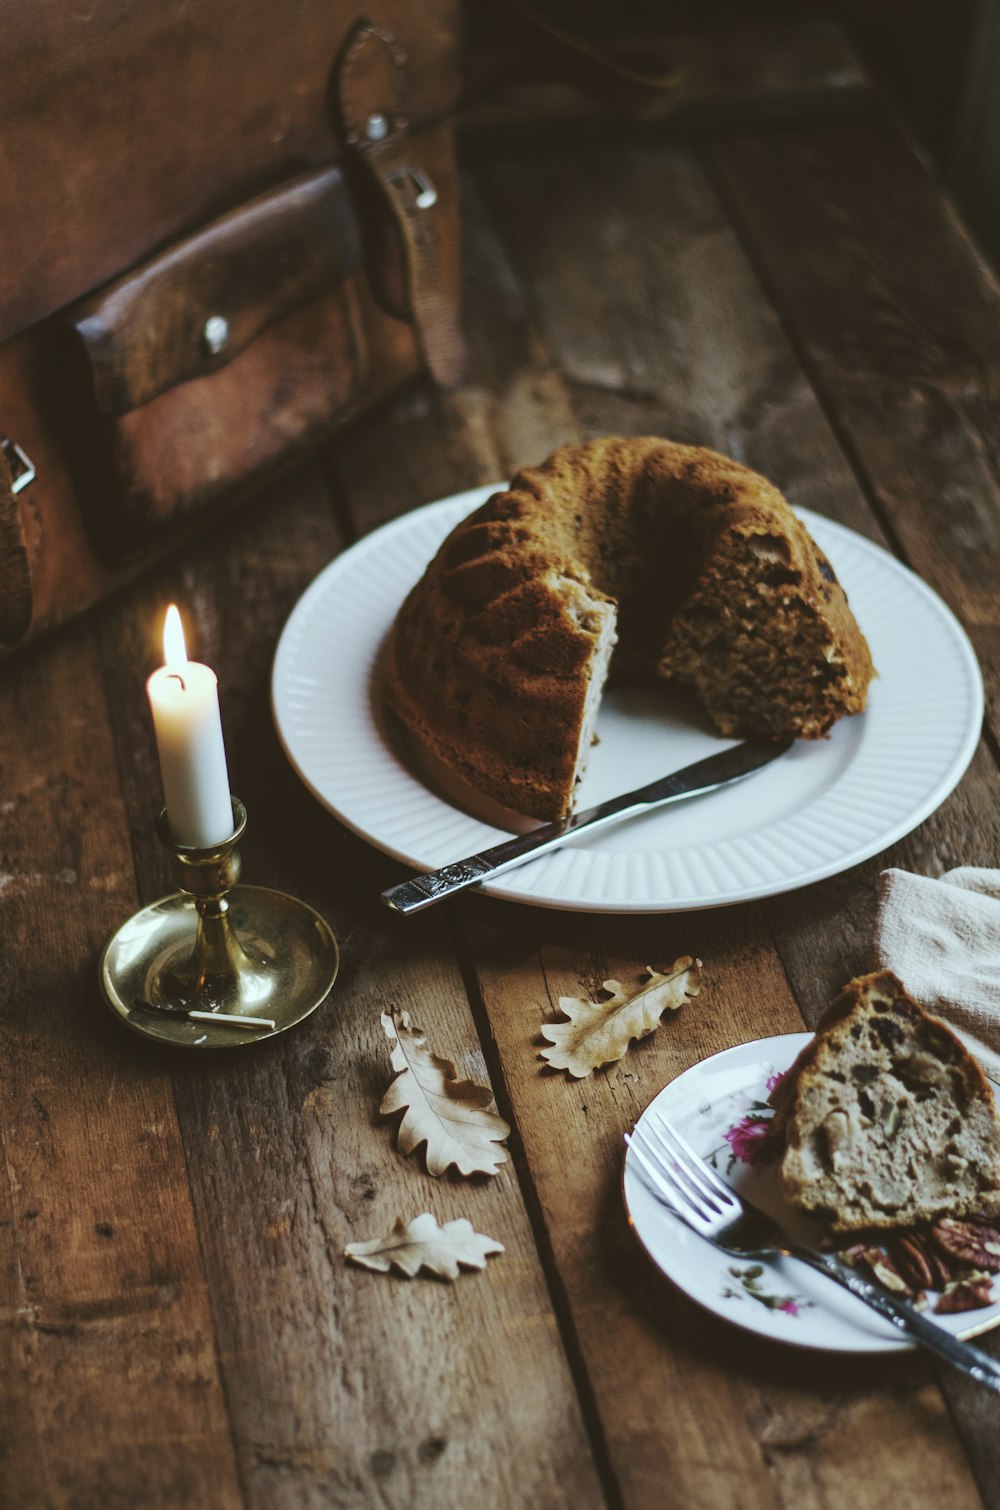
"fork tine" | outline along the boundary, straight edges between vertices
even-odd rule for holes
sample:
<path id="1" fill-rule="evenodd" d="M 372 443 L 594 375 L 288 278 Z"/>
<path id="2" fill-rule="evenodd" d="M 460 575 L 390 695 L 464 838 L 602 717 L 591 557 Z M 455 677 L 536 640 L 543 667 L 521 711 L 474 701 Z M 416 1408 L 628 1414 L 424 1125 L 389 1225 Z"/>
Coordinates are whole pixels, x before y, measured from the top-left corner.
<path id="1" fill-rule="evenodd" d="M 737 1205 L 733 1194 L 706 1162 L 659 1112 L 654 1112 L 650 1117 L 664 1137 L 670 1153 L 703 1193 L 706 1198 L 710 1197 L 727 1212 Z"/>
<path id="2" fill-rule="evenodd" d="M 659 1172 L 661 1181 L 666 1181 L 675 1193 L 674 1199 L 691 1208 L 702 1221 L 712 1222 L 721 1214 L 718 1203 L 709 1201 L 677 1162 L 669 1159 L 665 1152 L 649 1134 L 644 1124 L 640 1123 L 633 1129 L 633 1137 L 637 1136 L 643 1143 L 647 1156 L 651 1157 Z"/>
<path id="3" fill-rule="evenodd" d="M 681 1216 L 672 1191 L 642 1147 L 640 1139 L 633 1133 L 625 1132 L 624 1140 L 663 1201 L 675 1215 Z"/>
<path id="4" fill-rule="evenodd" d="M 653 1186 L 659 1198 L 671 1213 L 699 1235 L 705 1235 L 697 1223 L 701 1222 L 703 1226 L 709 1220 L 697 1212 L 685 1195 L 682 1201 L 678 1199 L 675 1185 L 668 1182 L 660 1172 L 649 1156 L 643 1149 L 641 1137 L 636 1137 L 636 1129 L 632 1134 L 626 1133 L 624 1137 L 627 1145 Z"/>

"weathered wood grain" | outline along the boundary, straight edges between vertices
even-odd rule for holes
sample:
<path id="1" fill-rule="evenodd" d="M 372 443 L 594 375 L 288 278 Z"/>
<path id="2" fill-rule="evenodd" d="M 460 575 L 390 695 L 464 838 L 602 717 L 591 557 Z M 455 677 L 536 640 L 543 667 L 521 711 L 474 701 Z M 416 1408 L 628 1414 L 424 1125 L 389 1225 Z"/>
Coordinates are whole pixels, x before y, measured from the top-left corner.
<path id="1" fill-rule="evenodd" d="M 790 896 L 773 899 L 765 905 L 779 941 L 782 957 L 807 1023 L 811 1026 L 842 983 L 868 966 L 879 873 L 892 865 L 934 877 L 960 864 L 995 866 L 1000 849 L 1000 780 L 990 751 L 982 743 L 965 777 L 948 800 L 912 834 L 853 870 Z"/>
<path id="2" fill-rule="evenodd" d="M 933 181 L 895 135 L 859 128 L 715 145 L 706 155 L 715 180 L 737 220 L 744 242 L 864 489 L 907 560 L 959 612 L 983 666 L 994 751 L 1000 688 L 1000 623 L 995 596 L 1000 552 L 1000 424 L 995 403 L 1000 381 L 1000 291 Z M 1000 864 L 999 785 L 993 756 L 983 748 L 958 790 L 934 816 L 880 861 L 933 875 L 958 864 Z M 1000 1415 L 993 1400 L 948 1373 L 940 1378 L 986 1503 L 1000 1500 Z M 832 935 L 851 940 L 856 959 L 866 942 L 864 928 L 834 929 L 831 918 L 844 915 L 843 894 L 805 899 L 797 910 L 796 945 L 785 954 L 798 990 L 815 1001 L 816 968 Z M 848 911 L 853 920 L 869 918 L 879 863 L 871 863 Z M 983 1344 L 996 1355 L 1000 1344 L 992 1337 Z"/>
<path id="3" fill-rule="evenodd" d="M 585 435 L 659 433 L 683 442 L 710 445 L 766 473 L 795 501 L 878 538 L 878 528 L 772 308 L 768 303 L 692 150 L 636 149 L 567 157 L 538 154 L 533 164 L 499 162 L 483 170 L 491 203 L 525 289 L 530 314 L 572 396 L 573 410 Z"/>
<path id="4" fill-rule="evenodd" d="M 558 445 L 581 438 L 564 383 L 525 315 L 522 295 L 493 229 L 477 176 L 467 172 L 462 178 L 464 254 L 463 317 L 468 357 L 463 383 L 453 392 L 437 392 L 422 384 L 404 393 L 391 408 L 360 423 L 337 449 L 335 467 L 356 531 L 366 532 L 413 507 L 474 486 L 505 478 L 526 461 L 540 460 Z"/>
<path id="5" fill-rule="evenodd" d="M 1000 621 L 996 593 L 1000 554 L 1000 418 L 1000 291 L 928 174 L 896 135 L 860 127 L 719 144 L 706 157 L 743 231 L 751 255 L 817 388 L 821 401 L 879 513 L 900 543 L 905 559 L 961 616 L 981 658 L 992 717 L 1000 691 Z"/>
<path id="6" fill-rule="evenodd" d="M 550 159 L 529 171 L 496 170 L 490 177 L 503 233 L 509 240 L 537 318 L 571 384 L 578 404 L 587 403 L 584 428 L 598 433 L 609 428 L 604 400 L 608 390 L 616 397 L 615 420 L 631 418 L 636 407 L 641 429 L 654 413 L 661 432 L 713 444 L 762 469 L 793 497 L 878 538 L 878 528 L 773 311 L 764 298 L 711 189 L 693 157 L 635 152 L 619 166 L 609 157 L 557 165 Z M 774 902 L 767 910 L 782 959 L 792 909 Z M 595 214 L 588 184 L 613 178 L 617 188 L 612 205 Z M 946 1482 L 957 1455 L 954 1442 L 947 1442 L 940 1479 Z M 545 218 L 524 212 L 526 195 L 551 207 Z M 879 1430 L 868 1441 L 873 1468 L 879 1455 Z M 837 984 L 861 967 L 855 962 L 841 974 Z M 835 926 L 826 930 L 836 940 L 842 931 Z"/>
<path id="7" fill-rule="evenodd" d="M 267 684 L 275 639 L 302 587 L 346 541 L 420 502 L 503 475 L 568 438 L 651 431 L 716 445 L 762 469 L 797 500 L 899 548 L 966 617 L 996 690 L 997 628 L 996 294 L 936 197 L 878 131 L 764 134 L 702 151 L 656 143 L 490 158 L 482 141 L 467 179 L 467 380 L 451 395 L 417 386 L 339 440 L 327 468 L 300 473 L 78 629 L 5 671 L 1 684 L 0 1025 L 5 1051 L 0 1267 L 0 1497 L 22 1505 L 487 1506 L 854 1507 L 995 1502 L 999 1496 L 995 1402 L 916 1357 L 856 1362 L 766 1345 L 698 1311 L 654 1272 L 621 1218 L 621 1134 L 655 1090 L 695 1059 L 747 1038 L 797 1029 L 864 960 L 877 870 L 888 860 L 933 874 L 956 863 L 996 863 L 1000 842 L 997 766 L 985 745 L 949 802 L 886 856 L 795 895 L 714 913 L 623 920 L 551 913 L 470 897 L 406 923 L 383 912 L 376 894 L 399 870 L 325 816 L 288 767 L 271 724 Z M 332 1003 L 292 1035 L 234 1056 L 164 1056 L 123 1035 L 98 1004 L 91 971 L 99 944 L 136 903 L 172 885 L 152 824 L 159 784 L 142 688 L 168 599 L 187 609 L 193 649 L 219 670 L 234 789 L 249 805 L 245 877 L 302 894 L 336 924 L 344 962 Z M 492 1084 L 517 1133 L 497 1181 L 435 1181 L 397 1154 L 376 1109 L 391 1072 L 378 1012 L 404 1005 L 463 1073 Z M 542 1066 L 538 1029 L 557 1001 L 688 952 L 705 960 L 705 991 L 618 1065 L 576 1084 Z M 344 1264 L 342 1248 L 422 1209 L 468 1217 L 507 1251 L 453 1286 L 372 1275 Z"/>
<path id="8" fill-rule="evenodd" d="M 99 999 L 95 965 L 104 940 L 136 906 L 133 867 L 93 629 L 77 629 L 4 671 L 0 720 L 0 768 L 3 774 L 0 856 L 0 1030 L 3 1046 L 4 1255 L 2 1316 L 4 1408 L 0 1457 L 0 1499 L 11 1506 L 239 1506 L 242 1502 L 214 1346 L 212 1322 L 169 1079 L 155 1061 L 138 1059 Z"/>
<path id="9" fill-rule="evenodd" d="M 925 172 L 891 133 L 855 129 L 719 142 L 704 150 L 714 180 L 735 217 L 744 247 L 850 461 L 859 488 L 874 504 L 888 539 L 898 541 L 905 558 L 958 609 L 988 671 L 988 716 L 996 706 L 995 674 L 990 670 L 995 611 L 982 615 L 979 599 L 988 598 L 999 517 L 994 456 L 999 434 L 991 401 L 996 388 L 1000 303 L 993 282 Z M 877 871 L 890 862 L 934 874 L 961 863 L 993 865 L 1000 859 L 995 763 L 983 749 L 954 796 L 911 837 L 865 866 L 795 897 L 791 917 L 783 929 L 783 953 L 810 1022 L 844 975 L 860 967 L 866 957 Z M 771 907 L 774 914 L 790 918 L 784 898 Z"/>
<path id="10" fill-rule="evenodd" d="M 393 1072 L 378 1015 L 390 1005 L 407 1007 L 435 1047 L 481 1083 L 488 1078 L 444 919 L 414 932 L 390 932 L 369 853 L 309 799 L 282 754 L 271 722 L 268 680 L 273 649 L 285 616 L 300 592 L 341 543 L 336 514 L 323 478 L 316 471 L 291 481 L 242 520 L 238 540 L 222 531 L 185 562 L 130 593 L 102 616 L 102 642 L 120 744 L 131 758 L 126 790 L 145 870 L 161 884 L 156 857 L 147 854 L 149 817 L 158 789 L 151 734 L 142 703 L 131 692 L 149 666 L 147 627 L 170 596 L 184 605 L 197 651 L 218 668 L 234 789 L 245 799 L 250 817 L 245 878 L 295 891 L 331 919 L 340 937 L 344 959 L 333 999 L 306 1024 L 272 1045 L 173 1064 L 175 1094 L 211 1293 L 233 1433 L 249 1504 L 262 1507 L 496 1505 L 599 1505 L 602 1498 L 523 1202 L 510 1163 L 495 1180 L 430 1179 L 415 1158 L 403 1162 L 376 1110 Z M 378 1235 L 427 1208 L 443 1220 L 463 1215 L 507 1249 L 484 1274 L 466 1275 L 454 1285 L 373 1275 L 343 1262 L 345 1243 Z M 330 675 L 336 676 L 338 647 L 330 646 Z"/>
<path id="11" fill-rule="evenodd" d="M 761 943 L 757 908 L 727 917 L 714 913 L 645 921 L 628 926 L 576 920 L 574 947 L 543 941 L 538 954 L 512 965 L 502 939 L 481 945 L 473 955 L 504 1081 L 521 1130 L 525 1157 L 625 1505 L 724 1506 L 921 1503 L 925 1491 L 969 1507 L 979 1502 L 946 1411 L 921 1359 L 891 1366 L 884 1361 L 805 1360 L 786 1350 L 762 1345 L 705 1316 L 661 1282 L 622 1223 L 619 1187 L 623 1133 L 658 1089 L 688 1064 L 745 1038 L 798 1030 L 802 1019 L 771 946 Z M 546 1071 L 538 1058 L 537 1028 L 561 995 L 588 994 L 606 975 L 627 981 L 640 975 L 642 961 L 661 968 L 686 951 L 699 952 L 706 964 L 704 991 L 619 1064 L 576 1084 Z M 893 1449 L 911 1434 L 920 1441 L 915 1456 Z"/>
<path id="12" fill-rule="evenodd" d="M 797 1363 L 698 1316 L 656 1281 L 620 1223 L 620 1134 L 657 1087 L 696 1058 L 749 1036 L 798 1029 L 801 1019 L 775 943 L 764 905 L 731 915 L 610 924 L 470 900 L 453 909 L 458 926 L 475 937 L 469 960 L 482 991 L 482 1029 L 523 1141 L 525 1166 L 571 1353 L 576 1359 L 590 1416 L 625 1504 L 836 1503 L 842 1492 L 865 1504 L 866 1480 L 914 1501 L 928 1483 L 970 1505 L 978 1499 L 946 1412 L 922 1361 L 865 1372 Z M 516 338 L 514 366 L 545 374 L 544 414 L 567 415 L 581 434 L 658 432 L 718 445 L 768 472 L 797 498 L 879 539 L 880 530 L 705 177 L 691 154 L 655 150 L 483 165 L 485 195 L 518 278 L 496 250 L 472 251 L 477 277 L 468 290 L 466 325 L 478 372 L 497 348 L 490 328 L 498 307 Z M 687 952 L 704 954 L 712 988 L 620 1066 L 575 1088 L 540 1070 L 536 1041 L 538 1026 L 562 990 L 572 993 Z M 442 455 L 453 456 L 454 399 L 448 420 L 432 406 L 407 414 L 407 451 L 439 468 Z M 361 530 L 383 514 L 388 466 L 351 470 L 345 490 Z M 885 1464 L 885 1441 L 901 1439 L 914 1419 L 920 1420 L 922 1454 Z M 438 476 L 443 492 L 463 485 L 459 469 Z M 408 474 L 396 501 L 422 501 Z M 842 1477 L 849 1449 L 857 1453 L 848 1491 Z M 495 387 L 505 392 L 506 347 Z M 612 184 L 616 193 L 595 196 L 594 184 Z"/>

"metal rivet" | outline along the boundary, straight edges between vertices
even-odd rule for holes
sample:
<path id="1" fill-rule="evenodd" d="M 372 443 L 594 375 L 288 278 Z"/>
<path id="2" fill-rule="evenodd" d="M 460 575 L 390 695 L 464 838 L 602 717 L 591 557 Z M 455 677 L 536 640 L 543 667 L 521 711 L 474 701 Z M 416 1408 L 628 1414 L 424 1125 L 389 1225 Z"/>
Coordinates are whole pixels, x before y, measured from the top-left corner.
<path id="1" fill-rule="evenodd" d="M 406 166 L 395 170 L 388 175 L 391 182 L 405 187 L 407 195 L 412 197 L 412 203 L 417 209 L 425 210 L 434 207 L 438 200 L 438 194 L 434 183 L 422 169 Z"/>
<path id="2" fill-rule="evenodd" d="M 209 356 L 217 356 L 225 347 L 229 338 L 229 328 L 228 321 L 221 315 L 212 315 L 206 320 L 202 333 L 202 344 L 205 351 Z"/>
<path id="3" fill-rule="evenodd" d="M 412 177 L 418 189 L 415 202 L 418 209 L 429 209 L 436 205 L 438 198 L 436 187 L 427 175 L 418 169 L 412 171 Z"/>
<path id="4" fill-rule="evenodd" d="M 384 113 L 374 112 L 366 119 L 365 134 L 370 141 L 377 142 L 383 140 L 388 134 L 390 127 L 389 119 Z"/>
<path id="5" fill-rule="evenodd" d="M 10 474 L 10 491 L 16 495 L 35 480 L 36 472 L 34 465 L 20 446 L 9 437 L 3 435 L 0 439 L 0 447 L 8 463 Z"/>

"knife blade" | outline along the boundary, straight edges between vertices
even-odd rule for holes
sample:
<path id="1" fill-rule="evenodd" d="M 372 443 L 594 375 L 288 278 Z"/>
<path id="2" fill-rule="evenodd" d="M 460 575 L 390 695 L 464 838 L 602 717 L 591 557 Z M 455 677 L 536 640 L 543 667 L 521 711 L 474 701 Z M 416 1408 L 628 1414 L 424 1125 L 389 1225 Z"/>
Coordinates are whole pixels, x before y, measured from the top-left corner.
<path id="1" fill-rule="evenodd" d="M 660 778 L 647 785 L 498 844 L 479 853 L 391 887 L 381 894 L 381 901 L 393 911 L 407 915 L 422 910 L 462 890 L 492 878 L 556 848 L 584 830 L 592 831 L 687 798 L 701 795 L 752 775 L 785 753 L 794 741 L 776 742 L 747 741 Z"/>

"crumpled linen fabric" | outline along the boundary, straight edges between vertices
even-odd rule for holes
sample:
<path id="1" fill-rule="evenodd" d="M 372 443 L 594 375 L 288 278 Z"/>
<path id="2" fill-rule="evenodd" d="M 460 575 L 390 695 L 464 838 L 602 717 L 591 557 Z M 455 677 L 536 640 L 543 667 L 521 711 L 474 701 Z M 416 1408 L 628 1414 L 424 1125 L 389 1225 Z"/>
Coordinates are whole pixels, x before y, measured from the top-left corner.
<path id="1" fill-rule="evenodd" d="M 897 869 L 888 869 L 880 875 L 872 950 L 872 968 L 893 970 L 909 993 L 923 1007 L 946 1022 L 980 1062 L 989 1077 L 1000 1085 L 1000 870 L 962 866 L 934 879 Z"/>

